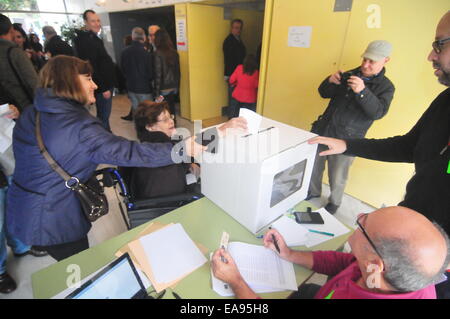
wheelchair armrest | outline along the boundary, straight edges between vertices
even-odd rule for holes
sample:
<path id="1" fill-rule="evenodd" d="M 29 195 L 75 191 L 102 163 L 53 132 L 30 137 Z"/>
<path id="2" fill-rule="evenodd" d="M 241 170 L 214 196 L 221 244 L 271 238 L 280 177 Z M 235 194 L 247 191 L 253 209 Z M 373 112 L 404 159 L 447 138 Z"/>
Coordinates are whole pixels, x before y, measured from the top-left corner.
<path id="1" fill-rule="evenodd" d="M 174 195 L 157 197 L 148 199 L 139 200 L 133 201 L 133 210 L 142 208 L 159 206 L 163 204 L 167 204 L 181 202 L 188 202 L 193 201 L 202 197 L 202 194 L 192 193 L 183 193 Z"/>

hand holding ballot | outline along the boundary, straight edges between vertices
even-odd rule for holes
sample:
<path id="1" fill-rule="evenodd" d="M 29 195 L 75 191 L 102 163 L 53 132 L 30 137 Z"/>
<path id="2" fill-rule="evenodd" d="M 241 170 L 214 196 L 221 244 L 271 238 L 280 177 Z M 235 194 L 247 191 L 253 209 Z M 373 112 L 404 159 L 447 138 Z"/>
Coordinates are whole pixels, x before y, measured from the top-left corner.
<path id="1" fill-rule="evenodd" d="M 241 117 L 236 117 L 238 118 L 233 118 L 218 127 L 218 131 L 221 138 L 222 137 L 226 135 L 228 129 L 239 129 L 245 131 L 249 130 L 248 129 L 247 125 L 247 121 L 245 118 Z"/>
<path id="2" fill-rule="evenodd" d="M 212 258 L 211 264 L 214 276 L 220 280 L 224 281 L 232 286 L 237 286 L 243 279 L 232 256 L 224 249 L 217 249 Z"/>

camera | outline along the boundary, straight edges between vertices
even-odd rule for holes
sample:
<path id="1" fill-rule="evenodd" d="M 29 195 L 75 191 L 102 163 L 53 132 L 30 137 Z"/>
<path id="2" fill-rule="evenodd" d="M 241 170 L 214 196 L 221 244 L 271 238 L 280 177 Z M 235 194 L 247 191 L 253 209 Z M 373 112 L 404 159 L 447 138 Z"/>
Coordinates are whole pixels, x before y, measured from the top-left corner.
<path id="1" fill-rule="evenodd" d="M 341 79 L 341 83 L 342 85 L 347 86 L 347 82 L 353 74 L 352 72 L 346 72 L 342 73 L 342 72 L 340 73 Z"/>

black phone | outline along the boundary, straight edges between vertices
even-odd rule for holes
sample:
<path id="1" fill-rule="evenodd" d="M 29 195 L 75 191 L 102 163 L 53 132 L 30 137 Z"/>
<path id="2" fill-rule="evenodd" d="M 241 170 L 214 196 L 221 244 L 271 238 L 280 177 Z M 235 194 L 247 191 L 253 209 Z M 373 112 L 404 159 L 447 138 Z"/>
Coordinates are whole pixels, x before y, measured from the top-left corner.
<path id="1" fill-rule="evenodd" d="M 324 224 L 324 221 L 321 216 L 320 213 L 316 212 L 312 212 L 310 207 L 308 207 L 306 212 L 294 212 L 295 219 L 298 224 Z"/>

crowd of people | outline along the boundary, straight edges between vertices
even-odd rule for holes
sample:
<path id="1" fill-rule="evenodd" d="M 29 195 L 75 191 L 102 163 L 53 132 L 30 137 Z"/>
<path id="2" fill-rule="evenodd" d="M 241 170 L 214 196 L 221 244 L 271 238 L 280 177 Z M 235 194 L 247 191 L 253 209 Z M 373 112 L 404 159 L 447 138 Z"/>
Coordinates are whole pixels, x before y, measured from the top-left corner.
<path id="1" fill-rule="evenodd" d="M 198 144 L 195 136 L 184 140 L 176 140 L 175 106 L 180 84 L 180 67 L 179 56 L 167 31 L 156 25 L 149 26 L 147 32 L 141 27 L 133 28 L 120 57 L 119 66 L 124 76 L 131 108 L 124 120 L 134 120 L 139 141 L 132 141 L 113 135 L 109 121 L 112 107 L 115 65 L 98 35 L 101 29 L 100 17 L 92 10 L 86 10 L 83 15 L 85 27 L 76 31 L 73 48 L 58 35 L 52 26 L 44 26 L 45 43 L 42 47 L 36 34 L 27 35 L 21 27 L 0 13 L 0 105 L 7 104 L 9 109 L 5 116 L 16 121 L 11 143 L 0 156 L 0 293 L 10 293 L 16 289 L 16 283 L 6 270 L 7 244 L 16 257 L 31 255 L 38 257 L 49 255 L 58 261 L 69 257 L 89 247 L 87 236 L 92 224 L 82 212 L 79 199 L 43 154 L 37 139 L 42 139 L 45 148 L 59 165 L 73 178 L 87 182 L 100 163 L 133 168 L 132 181 L 137 199 L 180 193 L 187 189 L 185 178 L 187 171 L 199 175 L 200 166 L 193 163 L 178 163 L 174 161 L 174 150 L 181 156 L 195 157 L 206 149 L 211 140 Z M 385 74 L 393 47 L 388 41 L 372 41 L 362 55 L 363 60 L 360 66 L 346 72 L 339 71 L 326 78 L 319 86 L 319 94 L 330 101 L 325 113 L 314 123 L 312 131 L 320 135 L 309 143 L 320 143 L 307 199 L 321 196 L 321 184 L 324 167 L 328 161 L 331 193 L 326 209 L 334 214 L 341 203 L 349 168 L 355 156 L 387 161 L 412 162 L 416 164 L 416 174 L 408 184 L 405 197 L 398 207 L 385 208 L 357 218 L 358 228 L 350 238 L 351 254 L 335 252 L 305 252 L 289 249 L 278 232 L 271 229 L 263 238 L 264 245 L 278 253 L 284 259 L 332 277 L 323 287 L 302 286 L 293 298 L 423 298 L 449 297 L 449 280 L 439 283 L 450 262 L 450 232 L 449 173 L 443 173 L 449 160 L 449 88 L 442 93 L 408 134 L 381 140 L 363 139 L 373 122 L 384 117 L 394 96 L 395 87 Z M 224 75 L 229 94 L 228 113 L 230 120 L 207 134 L 221 138 L 229 128 L 246 129 L 246 121 L 238 117 L 241 107 L 256 111 L 259 76 L 260 47 L 256 55 L 248 54 L 241 37 L 244 23 L 238 19 L 231 21 L 230 33 L 223 43 Z M 440 83 L 450 87 L 450 11 L 439 22 L 430 58 Z M 231 256 L 221 248 L 213 255 L 212 268 L 215 276 L 229 284 L 239 298 L 258 298 L 245 282 Z M 368 278 L 377 274 L 377 286 L 368 286 Z M 96 104 L 97 117 L 92 116 L 86 106 Z M 378 267 L 368 272 L 371 265 Z"/>

